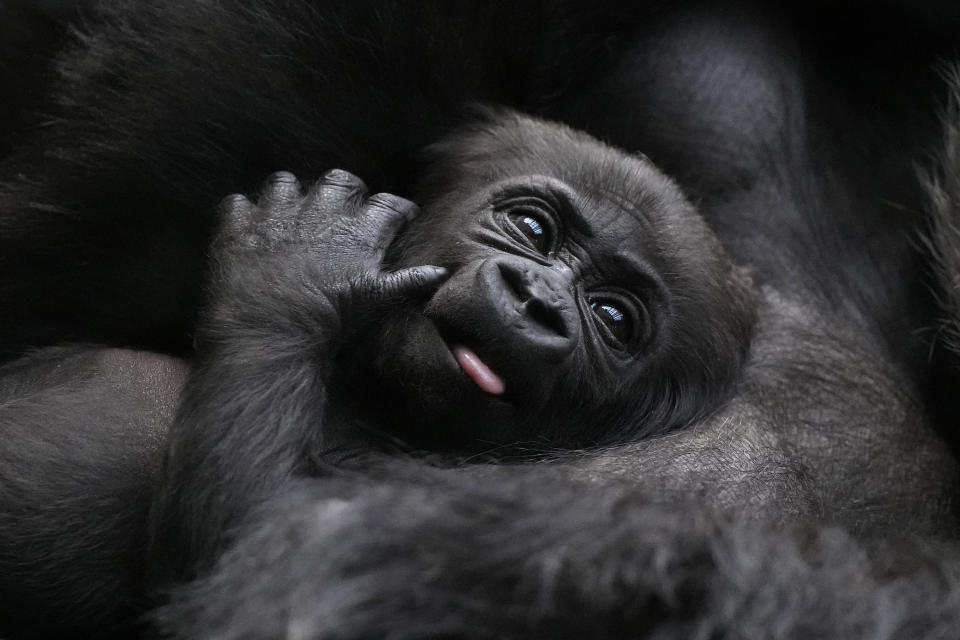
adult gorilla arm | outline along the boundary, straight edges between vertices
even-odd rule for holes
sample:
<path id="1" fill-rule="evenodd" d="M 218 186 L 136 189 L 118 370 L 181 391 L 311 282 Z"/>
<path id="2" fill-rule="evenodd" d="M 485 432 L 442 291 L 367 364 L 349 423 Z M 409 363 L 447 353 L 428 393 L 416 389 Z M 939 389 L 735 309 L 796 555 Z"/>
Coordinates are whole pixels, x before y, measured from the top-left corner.
<path id="1" fill-rule="evenodd" d="M 559 99 L 614 53 L 607 40 L 626 25 L 620 4 L 476 2 L 424 2 L 410 6 L 379 2 L 240 1 L 191 3 L 181 6 L 160 0 L 134 3 L 101 0 L 91 4 L 67 50 L 59 56 L 41 127 L 24 134 L 14 153 L 0 163 L 0 293 L 7 313 L 0 315 L 0 358 L 9 358 L 32 346 L 71 341 L 131 346 L 187 355 L 200 296 L 212 210 L 223 194 L 252 191 L 264 176 L 283 167 L 301 177 L 315 177 L 332 167 L 344 167 L 384 190 L 409 196 L 422 168 L 420 151 L 464 119 L 466 105 L 477 99 L 534 111 Z"/>
<path id="2" fill-rule="evenodd" d="M 362 458 L 353 472 L 345 468 L 320 480 L 303 481 L 252 515 L 211 574 L 177 591 L 171 604 L 158 611 L 155 619 L 175 637 L 269 637 L 291 631 L 305 638 L 436 637 L 490 638 L 755 637 L 937 638 L 959 622 L 960 552 L 954 545 L 901 535 L 939 533 L 955 526 L 950 510 L 956 464 L 929 433 L 918 405 L 897 395 L 897 383 L 833 324 L 804 314 L 771 292 L 757 339 L 759 355 L 748 369 L 743 395 L 713 419 L 684 431 L 582 457 L 521 465 L 482 465 L 441 470 L 395 459 Z M 836 394 L 837 385 L 863 384 L 868 378 L 876 394 L 851 400 Z M 901 456 L 908 447 L 913 457 L 908 465 Z"/>
<path id="3" fill-rule="evenodd" d="M 611 483 L 592 491 L 557 480 L 546 467 L 532 470 L 492 469 L 482 477 L 432 470 L 402 468 L 376 479 L 358 477 L 301 487 L 259 514 L 264 525 L 249 531 L 221 561 L 216 572 L 178 592 L 173 603 L 155 613 L 157 621 L 176 638 L 212 637 L 391 638 L 666 638 L 719 637 L 742 638 L 946 638 L 956 629 L 960 582 L 956 547 L 923 539 L 857 540 L 842 530 L 808 523 L 786 528 L 704 512 L 695 504 L 656 505 L 628 483 Z"/>

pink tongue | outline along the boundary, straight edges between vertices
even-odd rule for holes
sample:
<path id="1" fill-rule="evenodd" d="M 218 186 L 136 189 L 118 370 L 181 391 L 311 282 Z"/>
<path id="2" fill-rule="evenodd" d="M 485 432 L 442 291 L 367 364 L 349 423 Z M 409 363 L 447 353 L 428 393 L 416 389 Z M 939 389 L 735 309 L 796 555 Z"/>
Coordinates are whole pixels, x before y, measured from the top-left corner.
<path id="1" fill-rule="evenodd" d="M 485 392 L 496 395 L 503 394 L 505 387 L 504 383 L 473 351 L 461 346 L 456 346 L 452 350 L 456 360 L 466 374 Z"/>

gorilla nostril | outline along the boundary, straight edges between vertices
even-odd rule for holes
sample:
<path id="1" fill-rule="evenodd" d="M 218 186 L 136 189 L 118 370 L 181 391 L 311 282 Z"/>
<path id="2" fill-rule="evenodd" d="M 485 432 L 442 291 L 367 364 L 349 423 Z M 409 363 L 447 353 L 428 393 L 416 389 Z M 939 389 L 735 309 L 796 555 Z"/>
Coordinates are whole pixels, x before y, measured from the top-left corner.
<path id="1" fill-rule="evenodd" d="M 548 328 L 553 332 L 564 338 L 569 338 L 569 329 L 565 320 L 562 312 L 556 303 L 552 304 L 545 301 L 538 297 L 533 297 L 526 302 L 525 307 L 527 314 L 536 322 Z"/>
<path id="2" fill-rule="evenodd" d="M 533 323 L 553 334 L 566 338 L 570 337 L 570 328 L 565 317 L 563 300 L 556 290 L 556 284 L 551 285 L 541 272 L 535 269 L 505 261 L 496 264 L 506 289 L 518 300 L 523 314 Z"/>
<path id="3" fill-rule="evenodd" d="M 527 301 L 530 297 L 527 286 L 524 280 L 524 274 L 515 266 L 501 262 L 497 264 L 501 277 L 508 287 L 520 301 L 522 303 Z"/>

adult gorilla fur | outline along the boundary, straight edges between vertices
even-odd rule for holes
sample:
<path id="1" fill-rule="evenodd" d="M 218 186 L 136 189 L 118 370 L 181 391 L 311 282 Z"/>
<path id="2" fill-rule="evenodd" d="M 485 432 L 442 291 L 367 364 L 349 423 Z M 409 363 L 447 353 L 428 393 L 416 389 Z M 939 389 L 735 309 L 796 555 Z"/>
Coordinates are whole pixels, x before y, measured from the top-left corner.
<path id="1" fill-rule="evenodd" d="M 1 113 L 17 129 L 3 143 L 16 150 L 3 162 L 0 192 L 0 339 L 7 355 L 54 342 L 83 341 L 181 354 L 188 352 L 213 204 L 227 193 L 250 190 L 268 173 L 283 168 L 308 177 L 341 165 L 382 189 L 409 193 L 422 173 L 419 151 L 458 123 L 463 102 L 480 98 L 572 123 L 628 149 L 641 150 L 676 177 L 737 262 L 749 269 L 757 288 L 757 332 L 735 397 L 703 422 L 657 438 L 514 464 L 431 465 L 404 457 L 372 454 L 349 459 L 327 477 L 297 482 L 245 524 L 211 573 L 178 588 L 149 619 L 171 637 L 368 637 L 941 638 L 960 629 L 960 552 L 956 545 L 957 464 L 935 428 L 952 426 L 953 398 L 936 390 L 953 356 L 928 331 L 942 314 L 955 329 L 959 213 L 957 112 L 948 113 L 946 137 L 939 128 L 936 62 L 957 43 L 939 24 L 904 20 L 899 6 L 879 6 L 867 21 L 854 9 L 837 11 L 828 21 L 802 6 L 775 17 L 748 5 L 570 9 L 550 3 L 489 8 L 447 3 L 404 13 L 356 2 L 319 14 L 306 2 L 105 3 L 58 62 L 47 119 L 34 119 L 30 98 Z M 130 619 L 143 611 L 147 495 L 170 409 L 115 389 L 118 377 L 150 374 L 129 366 L 121 351 L 94 357 L 67 347 L 13 360 L 0 378 L 0 632 L 9 637 L 129 634 Z M 945 148 L 932 188 L 932 263 L 916 247 L 926 202 L 914 168 Z M 104 408 L 136 418 L 139 435 L 99 427 Z M 943 311 L 923 286 L 935 265 Z M 408 47 L 413 32 L 424 48 Z"/>

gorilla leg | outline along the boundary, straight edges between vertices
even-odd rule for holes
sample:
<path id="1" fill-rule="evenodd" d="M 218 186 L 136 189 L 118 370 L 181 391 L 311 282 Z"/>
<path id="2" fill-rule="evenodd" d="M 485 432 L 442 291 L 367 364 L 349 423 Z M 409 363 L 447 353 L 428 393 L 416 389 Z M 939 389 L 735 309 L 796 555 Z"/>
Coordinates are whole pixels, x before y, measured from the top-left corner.
<path id="1" fill-rule="evenodd" d="M 187 367 L 162 355 L 76 347 L 48 349 L 0 367 L 0 561 L 0 626 L 7 637 L 114 637 L 130 637 L 129 621 L 143 608 L 147 506 L 167 427 L 175 410 L 177 393 Z"/>

